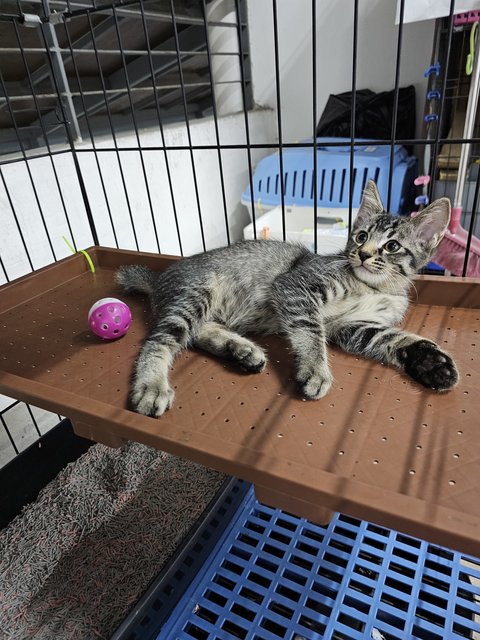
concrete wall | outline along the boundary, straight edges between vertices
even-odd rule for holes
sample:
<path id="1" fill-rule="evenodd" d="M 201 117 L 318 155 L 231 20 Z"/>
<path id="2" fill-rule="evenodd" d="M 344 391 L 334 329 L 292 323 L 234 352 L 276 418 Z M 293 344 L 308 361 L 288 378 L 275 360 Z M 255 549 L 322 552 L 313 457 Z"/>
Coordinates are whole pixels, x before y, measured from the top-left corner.
<path id="1" fill-rule="evenodd" d="M 310 0 L 278 0 L 278 33 L 283 137 L 285 141 L 301 140 L 313 136 L 312 89 L 312 20 Z M 332 2 L 317 2 L 316 42 L 317 46 L 317 122 L 330 95 L 352 89 L 353 2 L 338 0 Z M 359 0 L 358 34 L 357 89 L 369 88 L 374 91 L 393 90 L 395 83 L 395 69 L 398 28 L 395 23 L 396 0 Z M 256 104 L 276 109 L 276 94 L 272 3 L 268 0 L 249 1 L 249 18 L 252 76 Z M 417 93 L 417 130 L 420 131 L 426 83 L 422 73 L 429 66 L 433 38 L 434 20 L 404 25 L 401 65 L 401 86 L 415 85 Z"/>

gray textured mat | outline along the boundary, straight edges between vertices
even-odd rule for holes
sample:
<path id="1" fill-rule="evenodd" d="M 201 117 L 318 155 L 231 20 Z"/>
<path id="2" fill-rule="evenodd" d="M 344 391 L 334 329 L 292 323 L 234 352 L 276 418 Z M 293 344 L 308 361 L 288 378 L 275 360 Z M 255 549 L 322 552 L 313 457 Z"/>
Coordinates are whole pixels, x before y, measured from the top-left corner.
<path id="1" fill-rule="evenodd" d="M 135 443 L 118 450 L 96 444 L 77 461 L 67 466 L 41 493 L 36 502 L 29 505 L 0 535 L 0 639 L 77 640 L 108 638 L 172 553 L 207 505 L 224 479 L 222 474 Z"/>

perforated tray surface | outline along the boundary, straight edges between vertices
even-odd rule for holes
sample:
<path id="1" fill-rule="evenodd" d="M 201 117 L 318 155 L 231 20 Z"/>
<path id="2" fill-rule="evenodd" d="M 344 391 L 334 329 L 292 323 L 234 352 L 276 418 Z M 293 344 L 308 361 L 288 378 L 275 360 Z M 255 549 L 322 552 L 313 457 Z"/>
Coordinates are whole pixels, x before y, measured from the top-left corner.
<path id="1" fill-rule="evenodd" d="M 78 434 L 115 446 L 130 438 L 254 482 L 259 499 L 315 521 L 324 521 L 326 508 L 367 519 L 480 557 L 480 346 L 480 294 L 475 280 L 424 277 L 417 280 L 418 302 L 412 306 L 404 326 L 447 347 L 460 365 L 461 379 L 457 389 L 443 396 L 423 390 L 392 369 L 330 350 L 335 383 L 331 392 L 319 402 L 305 402 L 297 393 L 292 375 L 292 361 L 284 340 L 271 337 L 259 341 L 268 349 L 270 364 L 264 372 L 254 376 L 202 352 L 186 351 L 175 363 L 171 378 L 177 392 L 174 408 L 158 420 L 136 414 L 128 409 L 128 388 L 132 367 L 146 332 L 150 315 L 148 302 L 140 297 L 123 297 L 131 307 L 134 321 L 125 338 L 107 344 L 90 333 L 85 319 L 90 305 L 101 297 L 120 295 L 113 282 L 114 269 L 122 264 L 143 263 L 161 270 L 174 258 L 99 248 L 89 250 L 98 270 L 92 275 L 82 255 L 76 255 L 0 288 L 0 391 L 70 417 Z"/>
<path id="2" fill-rule="evenodd" d="M 363 521 L 337 514 L 325 528 L 258 503 L 251 492 L 218 546 L 208 559 L 158 635 L 157 640 L 366 640 L 451 640 L 480 638 L 480 568 L 477 560 L 462 558 L 459 554 Z"/>

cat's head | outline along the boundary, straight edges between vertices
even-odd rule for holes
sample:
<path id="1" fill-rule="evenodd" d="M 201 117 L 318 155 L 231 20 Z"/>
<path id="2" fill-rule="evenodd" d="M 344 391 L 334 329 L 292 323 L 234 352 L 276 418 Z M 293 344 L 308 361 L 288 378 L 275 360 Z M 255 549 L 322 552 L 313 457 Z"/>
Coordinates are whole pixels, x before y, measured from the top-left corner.
<path id="1" fill-rule="evenodd" d="M 435 201 L 414 217 L 394 216 L 384 211 L 375 183 L 370 180 L 366 186 L 359 210 L 346 246 L 346 254 L 357 278 L 370 285 L 380 287 L 384 284 L 390 288 L 405 282 L 405 278 L 410 279 L 428 262 L 445 233 L 449 223 L 451 206 L 448 198 L 442 198 Z"/>

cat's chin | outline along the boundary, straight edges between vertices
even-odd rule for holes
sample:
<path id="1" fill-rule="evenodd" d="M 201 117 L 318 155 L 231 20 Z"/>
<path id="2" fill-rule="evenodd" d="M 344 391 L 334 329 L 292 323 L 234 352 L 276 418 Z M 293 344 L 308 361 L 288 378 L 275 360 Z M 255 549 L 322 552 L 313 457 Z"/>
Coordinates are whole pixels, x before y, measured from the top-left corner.
<path id="1" fill-rule="evenodd" d="M 385 281 L 385 275 L 380 273 L 371 271 L 369 268 L 363 265 L 359 265 L 353 267 L 356 277 L 367 284 L 372 285 L 378 285 Z"/>

